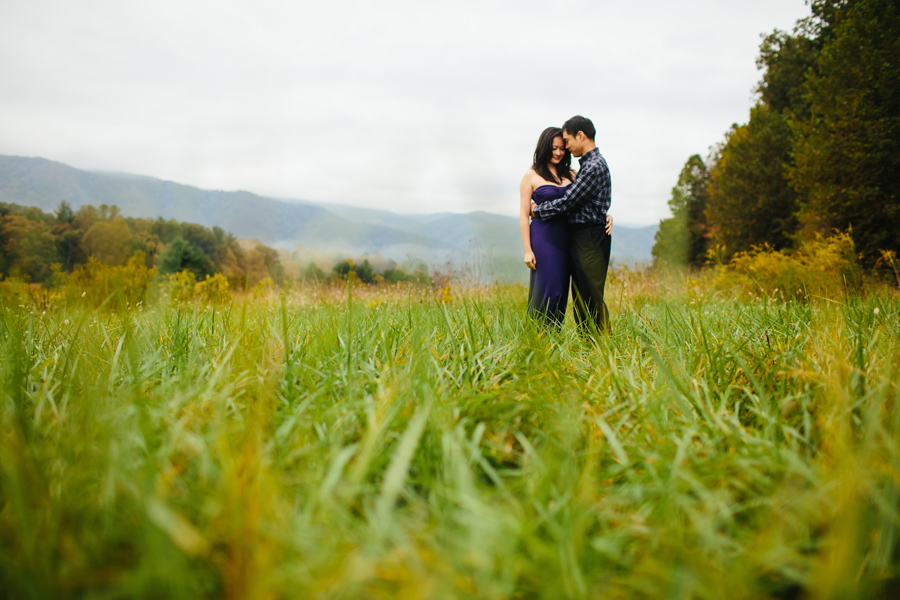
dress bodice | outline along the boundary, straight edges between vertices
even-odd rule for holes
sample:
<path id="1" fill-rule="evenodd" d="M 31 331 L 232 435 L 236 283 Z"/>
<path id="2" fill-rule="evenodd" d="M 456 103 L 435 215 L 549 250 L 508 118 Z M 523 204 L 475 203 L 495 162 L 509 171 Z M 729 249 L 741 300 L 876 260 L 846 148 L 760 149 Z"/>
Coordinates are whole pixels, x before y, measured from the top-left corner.
<path id="1" fill-rule="evenodd" d="M 536 204 L 541 204 L 545 202 L 551 201 L 564 196 L 569 186 L 558 186 L 551 184 L 546 184 L 536 188 L 533 192 L 532 198 Z"/>

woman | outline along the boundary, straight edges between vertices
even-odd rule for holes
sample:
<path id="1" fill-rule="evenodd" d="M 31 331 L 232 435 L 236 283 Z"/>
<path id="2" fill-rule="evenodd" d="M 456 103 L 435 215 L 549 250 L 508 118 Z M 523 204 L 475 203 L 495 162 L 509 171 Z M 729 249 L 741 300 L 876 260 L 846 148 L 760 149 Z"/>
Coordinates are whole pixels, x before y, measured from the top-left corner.
<path id="1" fill-rule="evenodd" d="M 525 253 L 524 262 L 531 270 L 528 303 L 528 315 L 558 327 L 562 325 L 567 305 L 570 275 L 568 226 L 565 217 L 548 220 L 534 219 L 529 223 L 530 206 L 532 201 L 538 204 L 562 197 L 576 176 L 570 167 L 571 155 L 564 145 L 561 128 L 549 127 L 542 132 L 535 150 L 532 167 L 523 176 L 520 186 L 520 229 Z M 611 225 L 612 217 L 607 215 L 607 229 Z"/>

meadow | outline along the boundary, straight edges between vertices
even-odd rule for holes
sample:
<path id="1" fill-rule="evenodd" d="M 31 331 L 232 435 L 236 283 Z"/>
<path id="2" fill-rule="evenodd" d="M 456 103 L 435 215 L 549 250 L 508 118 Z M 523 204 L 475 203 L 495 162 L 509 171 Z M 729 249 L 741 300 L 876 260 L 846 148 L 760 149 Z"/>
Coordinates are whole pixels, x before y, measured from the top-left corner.
<path id="1" fill-rule="evenodd" d="M 162 294 L 152 302 L 97 306 L 74 298 L 42 304 L 7 295 L 0 308 L 0 596 L 14 598 L 823 598 L 889 597 L 900 592 L 900 300 L 891 290 L 829 297 L 726 293 L 693 283 L 672 292 L 623 275 L 610 280 L 611 335 L 583 338 L 568 323 L 560 332 L 544 330 L 524 319 L 525 288 L 326 287 L 211 302 L 179 302 Z"/>

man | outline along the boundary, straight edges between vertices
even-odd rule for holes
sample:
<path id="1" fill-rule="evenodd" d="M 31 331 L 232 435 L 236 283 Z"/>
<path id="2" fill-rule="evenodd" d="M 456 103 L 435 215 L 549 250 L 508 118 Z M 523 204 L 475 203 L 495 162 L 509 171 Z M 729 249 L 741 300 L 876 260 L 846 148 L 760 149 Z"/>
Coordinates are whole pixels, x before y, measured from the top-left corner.
<path id="1" fill-rule="evenodd" d="M 538 205 L 532 205 L 532 216 L 544 220 L 563 214 L 567 216 L 570 233 L 570 253 L 572 264 L 572 294 L 575 305 L 576 321 L 580 327 L 590 330 L 595 326 L 597 331 L 606 332 L 609 327 L 608 311 L 604 299 L 604 290 L 610 256 L 611 240 L 610 230 L 606 223 L 606 216 L 611 204 L 611 180 L 607 163 L 597 150 L 594 139 L 596 131 L 591 121 L 581 116 L 574 116 L 563 125 L 563 137 L 567 147 L 573 156 L 579 159 L 580 169 L 573 183 L 563 197 Z"/>

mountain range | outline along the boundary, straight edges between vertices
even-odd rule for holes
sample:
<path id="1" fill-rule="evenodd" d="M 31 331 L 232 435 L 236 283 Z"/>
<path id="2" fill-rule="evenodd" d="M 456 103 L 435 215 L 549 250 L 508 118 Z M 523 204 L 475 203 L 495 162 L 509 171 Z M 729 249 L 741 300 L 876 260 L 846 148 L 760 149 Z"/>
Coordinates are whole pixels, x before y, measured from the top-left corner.
<path id="1" fill-rule="evenodd" d="M 401 262 L 411 258 L 435 265 L 447 263 L 477 269 L 485 277 L 503 282 L 527 282 L 527 271 L 521 264 L 521 245 L 517 218 L 478 211 L 467 213 L 399 214 L 390 211 L 335 204 L 270 198 L 243 191 L 213 191 L 139 175 L 84 171 L 47 159 L 0 155 L 0 201 L 38 207 L 51 212 L 65 199 L 75 210 L 83 205 L 116 205 L 124 216 L 170 219 L 220 227 L 242 239 L 256 239 L 270 246 L 283 249 L 301 247 L 320 252 L 350 256 L 375 253 Z M 657 225 L 636 229 L 615 224 L 612 255 L 616 264 L 648 262 Z"/>

